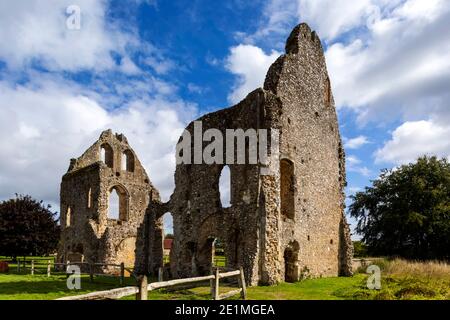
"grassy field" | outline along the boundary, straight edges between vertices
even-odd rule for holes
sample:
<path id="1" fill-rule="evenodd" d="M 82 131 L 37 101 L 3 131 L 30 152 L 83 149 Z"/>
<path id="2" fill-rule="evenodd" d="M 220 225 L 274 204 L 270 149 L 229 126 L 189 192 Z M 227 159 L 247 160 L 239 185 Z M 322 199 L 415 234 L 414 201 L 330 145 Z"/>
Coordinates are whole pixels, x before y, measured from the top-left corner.
<path id="1" fill-rule="evenodd" d="M 382 271 L 381 282 L 382 286 L 381 290 L 369 290 L 366 284 L 368 275 L 359 272 L 352 277 L 308 279 L 297 283 L 283 283 L 276 286 L 261 286 L 248 288 L 248 298 L 262 300 L 281 299 L 310 300 L 314 299 L 327 300 L 358 299 L 356 300 L 379 299 L 385 300 L 400 299 L 450 299 L 450 266 L 442 263 L 417 263 L 400 260 L 379 262 Z M 37 274 L 33 276 L 23 273 L 18 275 L 12 267 L 10 274 L 0 274 L 0 300 L 11 299 L 54 299 L 60 297 L 110 289 L 118 287 L 118 278 L 96 277 L 95 283 L 90 283 L 88 276 L 82 276 L 82 291 L 71 291 L 66 288 L 66 278 L 64 274 L 53 275 L 49 278 L 43 274 Z M 174 291 L 162 290 L 149 293 L 149 299 L 183 299 L 187 300 L 202 299 L 210 299 L 209 286 L 205 285 L 201 287 Z M 134 280 L 128 277 L 125 285 L 134 285 Z M 221 291 L 226 291 L 232 289 L 225 285 L 221 287 Z M 124 299 L 134 299 L 134 297 L 127 297 Z"/>

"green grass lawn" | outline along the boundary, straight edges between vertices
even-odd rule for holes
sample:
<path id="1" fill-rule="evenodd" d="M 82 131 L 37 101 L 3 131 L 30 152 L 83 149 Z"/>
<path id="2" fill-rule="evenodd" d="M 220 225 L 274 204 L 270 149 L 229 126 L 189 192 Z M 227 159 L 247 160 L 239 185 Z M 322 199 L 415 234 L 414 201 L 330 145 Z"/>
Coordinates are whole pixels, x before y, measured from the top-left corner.
<path id="1" fill-rule="evenodd" d="M 274 286 L 261 286 L 248 288 L 248 299 L 267 300 L 283 299 L 308 300 L 330 300 L 353 299 L 362 300 L 379 299 L 383 300 L 402 299 L 433 299 L 450 300 L 450 274 L 448 270 L 448 265 L 432 263 L 410 263 L 399 260 L 387 263 L 382 267 L 381 290 L 369 290 L 366 285 L 367 275 L 359 272 L 352 277 L 338 277 L 310 279 L 295 283 L 284 283 Z M 48 277 L 43 273 L 38 273 L 33 276 L 29 274 L 29 270 L 19 274 L 12 267 L 9 274 L 0 274 L 0 300 L 17 299 L 55 299 L 60 297 L 83 294 L 88 292 L 106 290 L 119 287 L 119 278 L 101 277 L 96 277 L 94 283 L 89 282 L 89 276 L 82 276 L 81 290 L 68 290 L 66 286 L 66 278 L 64 274 L 58 274 Z M 186 300 L 211 299 L 209 285 L 206 283 L 197 288 L 172 290 L 162 289 L 157 291 L 149 292 L 149 299 L 160 300 Z M 234 289 L 221 282 L 221 293 Z M 135 285 L 134 279 L 127 277 L 125 285 Z M 123 299 L 134 299 L 133 295 Z M 234 299 L 239 299 L 238 295 Z"/>
<path id="2" fill-rule="evenodd" d="M 0 274 L 0 300 L 50 300 L 62 297 L 83 294 L 90 292 L 112 289 L 119 287 L 119 279 L 107 277 L 95 277 L 94 283 L 91 283 L 88 276 L 83 275 L 81 279 L 81 290 L 71 290 L 67 289 L 65 274 L 58 274 L 48 277 L 43 274 L 30 275 L 29 273 L 25 274 L 9 273 L 11 274 Z M 126 278 L 125 285 L 135 285 L 134 279 Z"/>
<path id="3" fill-rule="evenodd" d="M 365 282 L 366 275 L 360 274 L 350 278 L 336 277 L 330 278 L 310 279 L 295 283 L 283 283 L 276 286 L 260 286 L 247 288 L 248 299 L 253 300 L 333 300 L 347 299 L 349 298 L 341 294 L 348 291 L 355 291 L 359 289 L 361 284 Z M 150 292 L 148 298 L 152 300 L 204 300 L 211 299 L 210 289 L 207 285 L 200 287 L 176 291 L 163 289 Z M 221 294 L 237 287 L 230 287 L 223 284 L 220 288 Z M 130 296 L 123 299 L 135 299 Z M 240 296 L 237 296 L 230 299 L 238 299 Z"/>

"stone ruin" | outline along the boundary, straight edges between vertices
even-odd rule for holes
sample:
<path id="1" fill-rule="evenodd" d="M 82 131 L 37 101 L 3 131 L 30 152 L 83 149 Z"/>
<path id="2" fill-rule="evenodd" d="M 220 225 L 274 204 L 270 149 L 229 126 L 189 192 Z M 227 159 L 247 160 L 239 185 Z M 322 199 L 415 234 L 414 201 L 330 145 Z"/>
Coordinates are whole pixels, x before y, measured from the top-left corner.
<path id="1" fill-rule="evenodd" d="M 72 260 L 83 259 L 93 262 L 124 263 L 134 265 L 138 273 L 154 274 L 163 264 L 163 215 L 169 212 L 173 215 L 174 239 L 168 272 L 172 278 L 209 274 L 213 265 L 214 245 L 218 239 L 223 244 L 228 268 L 243 267 L 246 279 L 250 285 L 273 284 L 283 281 L 293 282 L 305 277 L 351 275 L 353 250 L 349 228 L 344 215 L 345 156 L 340 136 L 336 112 L 320 38 L 305 24 L 299 24 L 291 33 L 286 44 L 286 53 L 278 58 L 269 69 L 263 88 L 256 89 L 235 106 L 205 115 L 196 121 L 202 121 L 203 132 L 214 127 L 223 133 L 228 129 L 277 129 L 279 133 L 279 154 L 269 154 L 269 164 L 177 164 L 175 175 L 175 189 L 168 202 L 163 203 L 131 148 L 123 135 L 113 135 L 110 130 L 102 133 L 100 139 L 77 160 L 72 160 L 68 173 L 63 178 L 61 189 L 61 213 L 61 221 L 63 228 L 60 251 L 61 259 Z M 222 205 L 219 188 L 219 179 L 226 165 L 231 172 L 231 206 Z M 107 218 L 108 197 L 112 190 L 117 190 L 120 200 L 119 216 L 116 220 Z M 275 168 L 273 175 L 262 174 L 264 167 Z M 193 134 L 194 126 L 193 121 L 185 130 Z M 106 151 L 103 160 L 100 153 L 103 147 Z"/>
<path id="2" fill-rule="evenodd" d="M 60 197 L 60 221 L 62 228 L 61 240 L 58 255 L 60 261 L 85 262 L 112 264 L 119 264 L 123 262 L 127 266 L 134 266 L 136 245 L 139 240 L 138 231 L 144 220 L 145 213 L 151 197 L 159 198 L 158 192 L 151 183 L 141 163 L 123 135 L 113 134 L 110 129 L 101 134 L 100 138 L 78 159 L 72 159 L 67 173 L 62 178 Z M 116 194 L 115 216 L 108 216 L 110 198 L 112 193 Z M 105 268 L 106 271 L 112 268 Z"/>

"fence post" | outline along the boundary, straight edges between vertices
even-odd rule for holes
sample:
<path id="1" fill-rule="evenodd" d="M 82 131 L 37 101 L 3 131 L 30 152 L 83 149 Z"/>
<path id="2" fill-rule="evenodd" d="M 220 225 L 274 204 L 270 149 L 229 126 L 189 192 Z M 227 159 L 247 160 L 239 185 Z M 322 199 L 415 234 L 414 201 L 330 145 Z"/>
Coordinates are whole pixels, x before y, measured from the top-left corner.
<path id="1" fill-rule="evenodd" d="M 94 282 L 94 267 L 93 263 L 89 263 L 89 271 L 90 281 L 91 283 Z"/>
<path id="2" fill-rule="evenodd" d="M 145 275 L 143 275 L 139 277 L 139 291 L 136 296 L 136 300 L 148 300 L 148 283 L 147 276 Z"/>
<path id="3" fill-rule="evenodd" d="M 124 283 L 125 270 L 125 266 L 123 262 L 120 265 L 120 285 L 123 285 Z"/>
<path id="4" fill-rule="evenodd" d="M 220 281 L 219 272 L 219 268 L 216 268 L 215 273 L 215 277 L 214 294 L 214 300 L 219 300 L 219 279 Z"/>
<path id="5" fill-rule="evenodd" d="M 20 273 L 21 269 L 21 264 L 20 266 L 21 261 L 20 258 L 18 258 L 17 263 L 17 272 Z"/>
<path id="6" fill-rule="evenodd" d="M 51 265 L 50 260 L 48 260 L 47 271 L 47 277 L 50 277 L 51 273 Z"/>
<path id="7" fill-rule="evenodd" d="M 34 260 L 31 260 L 31 275 L 34 275 L 34 270 L 35 272 L 34 267 Z"/>
<path id="8" fill-rule="evenodd" d="M 66 268 L 65 273 L 66 271 L 66 276 L 68 279 L 69 275 L 69 271 L 68 273 L 69 269 L 70 262 L 71 261 L 67 260 L 66 266 L 65 270 Z"/>
<path id="9" fill-rule="evenodd" d="M 214 299 L 214 289 L 215 279 L 211 279 L 210 282 L 210 291 L 212 299 Z M 210 273 L 212 275 L 214 275 L 214 269 L 212 265 L 211 264 Z"/>
<path id="10" fill-rule="evenodd" d="M 158 282 L 162 282 L 163 280 L 163 269 L 161 266 L 158 270 Z"/>
<path id="11" fill-rule="evenodd" d="M 241 293 L 241 298 L 245 300 L 246 300 L 247 296 L 246 285 L 245 278 L 244 274 L 243 269 L 244 268 L 240 267 L 240 273 L 238 281 L 239 279 L 239 284 L 242 290 Z"/>

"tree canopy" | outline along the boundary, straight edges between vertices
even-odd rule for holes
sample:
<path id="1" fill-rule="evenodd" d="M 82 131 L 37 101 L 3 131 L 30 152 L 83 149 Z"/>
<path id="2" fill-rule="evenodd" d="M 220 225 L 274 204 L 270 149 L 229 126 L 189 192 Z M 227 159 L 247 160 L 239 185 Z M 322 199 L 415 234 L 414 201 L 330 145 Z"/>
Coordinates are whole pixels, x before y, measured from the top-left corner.
<path id="1" fill-rule="evenodd" d="M 60 228 L 57 223 L 56 214 L 50 211 L 51 205 L 45 206 L 42 201 L 38 201 L 28 196 L 16 195 L 16 198 L 1 202 L 0 205 L 0 255 L 10 256 L 15 257 L 23 255 L 45 255 L 53 253 L 57 247 L 60 235 Z"/>
<path id="2" fill-rule="evenodd" d="M 392 255 L 418 259 L 448 259 L 450 255 L 450 165 L 446 159 L 439 160 L 435 157 L 420 157 L 417 162 L 406 165 L 390 170 L 384 169 L 379 178 L 373 182 L 373 187 L 366 187 L 364 192 L 359 192 L 352 197 L 353 202 L 349 209 L 349 214 L 358 220 L 356 231 L 363 236 L 362 241 L 368 246 L 369 254 L 378 255 Z"/>

